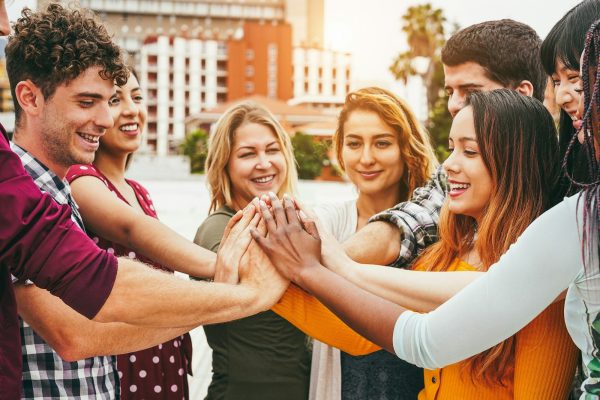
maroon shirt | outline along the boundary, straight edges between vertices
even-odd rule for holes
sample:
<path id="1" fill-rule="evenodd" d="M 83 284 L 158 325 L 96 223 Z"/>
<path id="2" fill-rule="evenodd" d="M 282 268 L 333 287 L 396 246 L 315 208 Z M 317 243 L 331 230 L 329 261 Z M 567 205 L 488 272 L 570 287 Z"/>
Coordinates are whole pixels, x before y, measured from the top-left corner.
<path id="1" fill-rule="evenodd" d="M 46 289 L 63 300 L 68 305 L 88 318 L 93 318 L 103 306 L 113 287 L 117 271 L 117 261 L 114 256 L 98 248 L 71 220 L 70 206 L 60 206 L 48 195 L 42 194 L 22 166 L 19 157 L 10 150 L 6 133 L 0 124 L 0 316 L 0 399 L 20 398 L 22 365 L 18 318 L 11 274 L 20 280 L 30 279 L 38 287 Z"/>

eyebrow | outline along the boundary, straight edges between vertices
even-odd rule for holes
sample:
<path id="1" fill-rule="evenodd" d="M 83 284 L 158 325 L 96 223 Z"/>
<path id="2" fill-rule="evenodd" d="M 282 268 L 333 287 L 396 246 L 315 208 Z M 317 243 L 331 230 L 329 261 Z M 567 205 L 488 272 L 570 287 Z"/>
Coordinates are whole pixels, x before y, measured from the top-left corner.
<path id="1" fill-rule="evenodd" d="M 374 135 L 374 138 L 379 139 L 377 138 L 391 137 L 395 137 L 395 135 L 391 133 L 382 133 Z M 355 138 L 362 139 L 362 136 L 361 136 L 357 134 L 351 134 L 353 133 L 345 135 L 346 138 Z"/>
<path id="2" fill-rule="evenodd" d="M 92 98 L 101 100 L 104 99 L 104 96 L 98 93 L 90 92 L 80 92 L 82 93 L 78 93 L 73 97 L 78 97 Z"/>
<path id="3" fill-rule="evenodd" d="M 476 88 L 481 88 L 484 86 L 481 84 L 471 83 L 468 83 L 459 85 L 458 86 L 459 89 Z M 444 89 L 452 89 L 452 86 L 448 85 L 446 85 L 445 84 Z"/>
<path id="4" fill-rule="evenodd" d="M 236 149 L 236 151 L 238 151 L 244 149 L 252 149 L 252 150 L 256 148 L 256 146 L 247 145 L 245 146 L 241 146 Z M 267 147 L 267 148 L 275 144 L 279 145 L 279 143 L 276 139 L 275 141 L 271 142 L 265 146 Z"/>
<path id="5" fill-rule="evenodd" d="M 476 138 L 472 137 L 468 137 L 464 136 L 459 138 L 455 140 L 459 142 L 464 142 L 468 141 L 477 143 L 477 142 Z M 454 139 L 450 138 L 449 139 L 449 140 L 454 141 Z"/>

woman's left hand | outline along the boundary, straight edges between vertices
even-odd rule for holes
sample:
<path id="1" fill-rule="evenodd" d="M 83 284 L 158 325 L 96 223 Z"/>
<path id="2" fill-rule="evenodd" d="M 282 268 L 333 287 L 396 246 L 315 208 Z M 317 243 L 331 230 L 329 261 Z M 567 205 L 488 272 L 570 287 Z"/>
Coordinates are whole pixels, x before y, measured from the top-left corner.
<path id="1" fill-rule="evenodd" d="M 249 204 L 232 218 L 225 229 L 221 243 L 217 255 L 215 270 L 214 281 L 224 283 L 237 284 L 239 280 L 239 264 L 252 239 L 250 232 L 250 228 L 256 228 L 260 219 L 260 214 L 256 213 L 258 202 L 254 202 Z"/>
<path id="2" fill-rule="evenodd" d="M 293 200 L 285 194 L 282 203 L 272 192 L 269 196 L 272 213 L 265 202 L 261 200 L 259 204 L 260 211 L 267 227 L 267 237 L 262 236 L 256 229 L 250 229 L 253 237 L 282 275 L 301 286 L 301 276 L 313 267 L 320 265 L 321 241 L 316 225 L 303 211 L 297 212 Z"/>

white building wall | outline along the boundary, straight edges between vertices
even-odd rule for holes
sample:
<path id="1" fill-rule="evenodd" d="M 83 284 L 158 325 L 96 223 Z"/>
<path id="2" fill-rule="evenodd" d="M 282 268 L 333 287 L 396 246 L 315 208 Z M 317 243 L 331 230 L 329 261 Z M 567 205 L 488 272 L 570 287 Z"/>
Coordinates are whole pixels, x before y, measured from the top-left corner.
<path id="1" fill-rule="evenodd" d="M 188 42 L 189 66 L 188 72 L 189 76 L 189 84 L 188 88 L 189 92 L 189 99 L 188 103 L 189 107 L 189 113 L 192 114 L 200 112 L 202 106 L 201 97 L 202 93 L 201 78 L 202 71 L 201 66 L 201 55 L 203 51 L 202 41 L 198 39 L 193 39 Z"/>
<path id="2" fill-rule="evenodd" d="M 186 48 L 187 40 L 183 38 L 175 38 L 173 45 L 173 81 L 172 85 L 173 91 L 173 96 L 171 105 L 173 109 L 173 116 L 172 120 L 173 126 L 173 139 L 177 141 L 182 141 L 185 136 L 186 99 L 186 54 L 187 56 Z"/>
<path id="3" fill-rule="evenodd" d="M 142 47 L 140 50 L 141 58 L 139 75 L 140 83 L 142 90 L 146 95 L 144 96 L 147 104 L 150 99 L 148 97 L 148 75 L 149 71 L 148 64 L 148 55 L 149 47 Z M 146 153 L 149 151 L 148 144 L 148 130 L 147 126 L 143 127 L 142 134 L 141 144 L 140 149 L 140 153 Z"/>
<path id="4" fill-rule="evenodd" d="M 169 58 L 171 52 L 170 50 L 169 37 L 163 36 L 159 36 L 157 42 L 157 130 L 157 146 L 156 150 L 158 156 L 167 156 L 169 147 L 168 145 L 169 119 L 169 108 L 170 104 L 169 87 L 170 84 L 169 79 L 170 67 Z"/>
<path id="5" fill-rule="evenodd" d="M 217 41 L 211 41 L 213 40 L 205 42 L 205 93 L 205 107 L 209 109 L 215 107 L 217 104 L 217 68 L 218 46 Z"/>
<path id="6" fill-rule="evenodd" d="M 346 76 L 346 71 L 350 68 L 351 60 L 350 54 L 315 48 L 295 47 L 293 51 L 293 79 L 294 97 L 290 100 L 290 104 L 325 104 L 334 106 L 343 104 L 347 91 L 349 80 Z"/>
<path id="7" fill-rule="evenodd" d="M 217 106 L 218 93 L 227 93 L 227 86 L 218 87 L 218 76 L 226 76 L 227 70 L 218 70 L 218 60 L 227 60 L 226 43 L 213 40 L 188 39 L 179 37 L 171 39 L 167 36 L 159 36 L 156 42 L 146 44 L 140 49 L 141 59 L 141 83 L 145 90 L 156 90 L 156 97 L 148 95 L 148 104 L 156 108 L 156 115 L 149 115 L 149 122 L 156 121 L 156 132 L 143 136 L 143 145 L 147 152 L 150 151 L 149 140 L 156 138 L 156 154 L 160 156 L 167 155 L 174 144 L 181 142 L 185 137 L 185 120 L 188 115 Z M 156 57 L 156 65 L 148 63 L 150 57 Z M 148 75 L 156 73 L 156 80 L 150 80 Z"/>

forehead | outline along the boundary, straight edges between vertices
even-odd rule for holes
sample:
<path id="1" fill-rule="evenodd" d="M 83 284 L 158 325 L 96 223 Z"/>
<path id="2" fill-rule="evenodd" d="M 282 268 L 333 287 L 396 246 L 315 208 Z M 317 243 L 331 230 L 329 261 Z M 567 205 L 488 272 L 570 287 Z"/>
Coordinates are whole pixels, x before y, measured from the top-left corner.
<path id="1" fill-rule="evenodd" d="M 110 80 L 105 79 L 100 76 L 101 68 L 99 67 L 90 67 L 83 72 L 77 77 L 70 81 L 57 86 L 57 91 L 70 92 L 65 95 L 76 95 L 80 93 L 84 93 L 95 94 L 108 99 L 114 92 L 114 83 Z"/>
<path id="2" fill-rule="evenodd" d="M 348 117 L 344 125 L 344 134 L 357 133 L 354 131 L 363 131 L 365 130 L 370 131 L 372 130 L 385 131 L 393 130 L 376 112 L 368 110 L 358 109 L 349 113 Z"/>
<path id="3" fill-rule="evenodd" d="M 468 106 L 460 110 L 457 115 L 453 119 L 450 131 L 449 138 L 455 140 L 466 137 L 471 138 L 476 138 L 474 123 L 472 107 Z"/>
<path id="4" fill-rule="evenodd" d="M 236 129 L 234 137 L 234 146 L 238 147 L 243 146 L 252 146 L 270 143 L 277 139 L 277 137 L 271 128 L 262 124 L 251 122 L 246 122 Z"/>
<path id="5" fill-rule="evenodd" d="M 485 89 L 499 88 L 503 87 L 501 84 L 492 80 L 488 77 L 484 68 L 480 64 L 473 62 L 467 62 L 453 66 L 443 65 L 445 80 L 445 86 L 456 88 L 462 86 L 479 86 Z"/>

